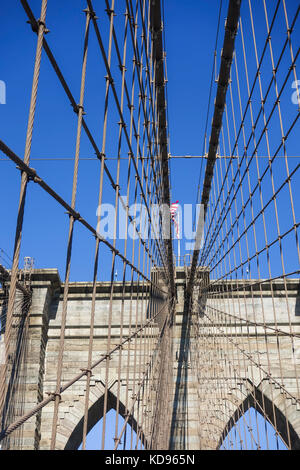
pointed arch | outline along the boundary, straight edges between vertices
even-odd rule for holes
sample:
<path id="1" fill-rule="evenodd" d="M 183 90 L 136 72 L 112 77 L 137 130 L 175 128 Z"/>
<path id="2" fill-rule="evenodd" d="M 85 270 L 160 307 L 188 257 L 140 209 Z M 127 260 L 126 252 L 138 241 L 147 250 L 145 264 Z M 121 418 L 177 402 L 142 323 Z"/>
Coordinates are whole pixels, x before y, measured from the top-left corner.
<path id="1" fill-rule="evenodd" d="M 284 444 L 289 448 L 288 442 L 290 441 L 291 450 L 300 450 L 300 439 L 299 432 L 296 431 L 292 423 L 293 419 L 293 410 L 288 410 L 286 416 L 283 412 L 268 396 L 272 396 L 266 389 L 264 394 L 258 387 L 253 386 L 254 393 L 250 393 L 238 407 L 225 426 L 217 446 L 219 450 L 224 441 L 241 417 L 245 413 L 252 408 L 262 415 L 261 410 L 264 410 L 267 420 L 273 427 L 275 431 L 277 431 Z M 272 386 L 270 383 L 270 389 Z"/>
<path id="2" fill-rule="evenodd" d="M 91 431 L 94 426 L 103 418 L 104 402 L 104 394 L 102 394 L 91 406 L 88 411 L 88 419 L 87 434 Z M 83 439 L 83 431 L 84 415 L 78 421 L 73 430 L 69 436 L 65 446 L 64 450 L 77 450 L 81 444 Z M 108 391 L 107 408 L 107 414 L 111 409 L 117 410 L 117 397 L 110 391 Z M 123 403 L 119 400 L 119 407 L 118 411 L 120 416 L 125 420 L 126 414 L 126 408 Z M 136 433 L 137 431 L 137 424 L 136 420 L 131 416 L 128 421 L 128 426 L 129 424 Z M 144 440 L 144 434 L 145 433 L 141 432 L 141 439 Z"/>

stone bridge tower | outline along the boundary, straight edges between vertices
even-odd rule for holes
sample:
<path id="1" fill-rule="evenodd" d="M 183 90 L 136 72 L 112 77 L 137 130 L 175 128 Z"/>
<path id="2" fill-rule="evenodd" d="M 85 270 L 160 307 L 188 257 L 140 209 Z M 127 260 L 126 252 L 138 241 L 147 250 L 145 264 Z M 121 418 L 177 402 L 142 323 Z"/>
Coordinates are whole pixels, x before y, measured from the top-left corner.
<path id="1" fill-rule="evenodd" d="M 243 376 L 238 385 L 232 369 L 225 363 L 227 381 L 221 391 L 218 387 L 208 389 L 211 393 L 201 394 L 201 382 L 205 389 L 208 364 L 194 364 L 193 357 L 197 348 L 203 348 L 203 356 L 213 354 L 217 362 L 220 351 L 218 344 L 210 342 L 211 328 L 202 312 L 214 307 L 210 298 L 194 301 L 192 316 L 185 301 L 186 297 L 187 271 L 183 268 L 177 268 L 176 276 L 177 298 L 175 327 L 173 331 L 173 407 L 169 449 L 217 449 L 220 443 L 220 438 L 229 432 L 234 422 L 234 417 L 251 406 L 251 397 L 255 396 L 269 414 L 270 422 L 275 418 L 282 437 L 287 440 L 289 434 L 293 448 L 300 448 L 300 407 L 293 399 L 283 400 L 283 390 L 272 382 L 261 378 L 260 370 L 251 360 L 258 336 L 259 355 L 262 367 L 266 367 L 265 340 L 272 344 L 276 339 L 275 333 L 262 327 L 256 336 L 250 324 L 241 324 L 240 336 L 234 340 L 250 357 L 243 370 Z M 55 389 L 56 370 L 60 331 L 62 295 L 62 284 L 57 270 L 35 270 L 32 279 L 33 294 L 30 315 L 26 367 L 26 378 L 24 398 L 25 413 Z M 63 383 L 69 382 L 86 365 L 88 353 L 90 306 L 92 283 L 71 283 L 69 292 L 67 325 L 65 338 Z M 78 449 L 82 440 L 85 391 L 86 381 L 84 377 L 62 394 L 59 415 L 56 445 L 58 449 Z M 9 448 L 34 449 L 49 449 L 50 445 L 53 405 L 53 401 L 24 424 L 19 439 L 7 440 L 5 445 Z M 118 354 L 109 362 L 108 409 L 116 408 L 117 387 L 120 387 L 119 413 L 125 415 L 127 397 L 125 392 L 134 388 L 133 365 L 129 355 L 128 367 L 122 368 L 120 383 L 117 378 Z M 104 282 L 97 285 L 97 298 L 93 356 L 95 359 L 105 354 L 107 345 L 109 284 Z M 130 284 L 125 286 L 125 295 L 122 294 L 122 283 L 115 282 L 114 291 L 112 334 L 112 345 L 120 343 L 120 310 L 122 298 L 124 302 L 124 338 L 130 335 L 129 310 L 135 307 L 136 291 L 130 291 Z M 104 377 L 104 363 L 94 369 L 91 384 L 88 431 L 92 428 L 103 415 Z M 272 301 L 276 303 L 278 321 L 283 329 L 287 327 L 283 285 L 280 280 L 273 284 L 273 300 L 267 282 L 264 286 L 263 303 L 265 316 L 270 327 L 274 326 L 272 314 Z M 294 360 L 296 368 L 288 367 L 284 368 L 285 392 L 297 397 L 298 384 L 295 370 L 300 371 L 300 346 L 298 338 L 295 343 Z M 289 304 L 294 330 L 300 333 L 299 280 L 288 280 Z M 249 288 L 246 304 L 250 313 L 256 310 L 256 314 L 261 315 L 259 293 Z M 201 346 L 192 335 L 195 321 L 205 339 Z M 271 375 L 276 380 L 279 376 L 279 365 L 271 359 Z M 290 361 L 291 351 L 284 346 L 284 338 L 281 338 L 282 356 Z M 150 434 L 150 420 L 143 431 L 146 441 Z M 144 339 L 152 333 L 150 328 L 144 332 Z M 222 333 L 231 337 L 231 327 Z M 160 323 L 159 316 L 155 327 L 159 333 Z M 218 369 L 210 380 L 218 379 Z M 121 352 L 128 357 L 127 345 Z M 239 303 L 238 291 L 233 302 Z M 134 417 L 130 424 L 135 428 L 136 424 Z M 245 334 L 245 328 L 250 328 L 250 334 Z M 125 387 L 126 382 L 130 382 L 130 387 Z"/>

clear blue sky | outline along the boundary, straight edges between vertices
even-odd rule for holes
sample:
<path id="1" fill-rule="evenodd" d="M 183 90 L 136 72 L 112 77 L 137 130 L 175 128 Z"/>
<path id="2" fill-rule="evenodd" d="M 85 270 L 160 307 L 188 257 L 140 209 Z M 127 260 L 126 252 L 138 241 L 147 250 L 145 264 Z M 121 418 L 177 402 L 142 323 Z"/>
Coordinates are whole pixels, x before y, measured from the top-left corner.
<path id="1" fill-rule="evenodd" d="M 171 142 L 171 154 L 176 155 L 202 155 L 205 124 L 219 4 L 219 0 L 165 0 L 165 26 L 168 72 L 169 126 Z M 0 80 L 5 81 L 7 89 L 6 105 L 0 105 L 0 120 L 1 138 L 18 156 L 23 157 L 36 43 L 36 36 L 26 22 L 27 18 L 19 1 L 13 0 L 1 4 L 0 53 Z M 37 109 L 32 148 L 32 157 L 72 157 L 74 153 L 77 120 L 58 81 L 44 53 L 42 60 Z M 27 200 L 21 256 L 34 256 L 37 268 L 58 268 L 62 277 L 64 273 L 68 219 L 63 210 L 38 187 L 30 183 Z M 47 40 L 76 100 L 79 95 L 83 37 L 85 18 L 82 12 L 86 5 L 84 0 L 53 0 L 48 3 L 47 25 L 50 30 Z M 1 203 L 0 234 L 0 247 L 12 257 L 20 178 L 14 164 L 0 161 L 0 199 Z M 103 99 L 104 67 L 93 36 L 89 53 L 87 87 L 85 105 L 89 127 L 98 138 L 100 146 L 103 115 Z M 173 160 L 171 164 L 172 198 L 183 203 L 195 203 L 200 164 L 199 160 Z M 80 164 L 79 191 L 77 209 L 95 226 L 98 186 L 99 162 L 82 162 Z M 72 280 L 91 280 L 94 249 L 94 239 L 79 226 L 75 234 L 71 276 Z M 32 165 L 66 200 L 70 200 L 73 168 L 72 162 L 33 161 Z M 103 28 L 107 28 L 107 19 L 104 10 L 104 2 L 94 2 Z M 80 156 L 93 157 L 90 146 L 83 133 Z M 223 40 L 224 24 L 228 2 L 224 1 L 218 50 Z M 36 17 L 39 17 L 40 0 L 29 0 Z M 294 135 L 289 153 L 297 153 L 297 141 Z M 107 279 L 108 272 L 103 269 L 100 275 Z M 107 186 L 108 202 L 113 199 Z M 101 93 L 96 93 L 101 82 Z M 111 170 L 116 171 L 112 163 Z"/>
<path id="2" fill-rule="evenodd" d="M 186 1 L 173 0 L 165 2 L 168 73 L 168 85 L 171 152 L 175 155 L 201 155 L 215 36 L 218 0 L 208 2 Z M 35 51 L 36 37 L 32 32 L 22 7 L 18 1 L 2 5 L 1 43 L 0 79 L 5 81 L 7 89 L 7 104 L 0 107 L 1 137 L 19 156 L 23 157 Z M 43 157 L 70 157 L 74 155 L 76 129 L 76 118 L 46 57 L 43 54 L 37 109 L 32 148 L 32 158 Z M 63 210 L 37 187 L 31 184 L 28 196 L 21 256 L 33 256 L 37 267 L 58 267 L 63 277 L 66 245 L 67 218 Z M 48 2 L 47 25 L 50 30 L 47 39 L 76 99 L 79 94 L 83 34 L 85 17 L 82 12 L 86 1 L 76 1 L 76 9 L 73 0 Z M 98 138 L 100 145 L 103 116 L 103 85 L 105 72 L 97 50 L 94 37 L 91 38 L 88 62 L 87 88 L 85 101 L 86 117 L 88 124 Z M 16 212 L 19 188 L 19 175 L 14 164 L 0 162 L 0 200 L 9 202 L 2 205 L 2 221 L 5 220 L 5 231 L 0 231 L 0 246 L 12 256 Z M 94 225 L 96 220 L 99 163 L 81 161 L 77 205 L 79 211 Z M 195 203 L 199 171 L 199 161 L 177 160 L 172 163 L 172 196 L 181 203 Z M 49 162 L 32 161 L 31 165 L 65 198 L 70 201 L 73 167 L 72 162 Z M 75 236 L 75 246 L 73 262 L 71 275 L 74 280 L 86 280 L 92 278 L 91 264 L 94 248 L 94 239 L 79 227 Z M 89 144 L 83 133 L 81 149 L 81 156 L 94 157 Z M 30 4 L 35 14 L 39 16 L 40 0 L 32 0 Z M 111 202 L 112 195 L 107 188 L 107 202 Z M 104 12 L 98 7 L 100 16 L 107 22 Z M 113 174 L 116 167 L 112 163 L 111 167 Z M 96 92 L 99 82 L 101 93 Z M 205 49 L 201 45 L 205 37 Z"/>
<path id="3" fill-rule="evenodd" d="M 167 54 L 170 142 L 172 155 L 202 155 L 207 106 L 219 7 L 219 0 L 202 1 L 190 0 L 165 0 L 165 29 Z M 0 106 L 1 137 L 19 156 L 23 157 L 36 42 L 36 38 L 26 20 L 26 16 L 19 1 L 13 0 L 3 4 L 0 37 L 1 62 L 0 67 L 0 80 L 5 81 L 7 89 L 7 104 Z M 31 158 L 62 157 L 74 157 L 77 119 L 44 53 L 42 62 Z M 58 267 L 62 277 L 64 272 L 68 219 L 61 207 L 33 184 L 29 186 L 21 256 L 34 256 L 37 268 Z M 47 39 L 76 100 L 79 95 L 83 37 L 85 18 L 82 10 L 85 6 L 85 1 L 65 0 L 61 2 L 51 0 L 48 7 L 47 25 L 50 30 Z M 85 100 L 86 120 L 100 147 L 103 117 L 104 81 L 105 70 L 92 32 L 89 50 Z M 12 256 L 16 215 L 19 193 L 19 174 L 14 164 L 0 162 L 0 197 L 3 202 L 1 223 L 5 222 L 5 229 L 0 231 L 0 246 Z M 195 203 L 201 161 L 184 159 L 171 161 L 171 178 L 172 200 L 178 200 L 182 204 Z M 78 188 L 77 208 L 91 224 L 95 226 L 98 195 L 99 161 L 87 162 L 81 161 Z M 94 240 L 87 231 L 79 226 L 75 233 L 71 280 L 91 280 Z M 72 162 L 32 161 L 31 165 L 66 199 L 70 202 L 73 168 Z M 224 22 L 227 11 L 228 2 L 224 0 L 221 16 L 217 68 L 219 67 L 219 56 L 224 34 Z M 81 147 L 81 157 L 94 157 L 92 150 L 83 132 Z M 289 138 L 289 154 L 298 154 L 296 128 Z M 98 6 L 104 38 L 107 31 L 107 19 L 103 9 Z M 30 4 L 36 16 L 40 14 L 40 0 L 31 0 Z M 106 202 L 113 202 L 113 191 L 108 183 L 105 192 Z M 298 4 L 297 0 L 289 0 L 290 18 Z M 290 99 L 292 88 L 285 101 L 291 109 L 291 115 L 296 110 Z M 256 27 L 265 31 L 262 15 L 258 15 Z M 103 268 L 100 275 L 106 280 L 110 271 Z M 109 168 L 114 175 L 117 166 L 110 161 Z M 108 142 L 108 157 L 112 147 L 113 137 Z M 212 96 L 212 103 L 217 89 L 214 85 Z M 208 129 L 209 133 L 212 114 L 211 108 Z M 125 160 L 120 170 L 128 168 Z M 121 265 L 117 263 L 117 269 L 121 272 Z M 116 123 L 118 119 L 113 116 L 112 122 Z M 245 9 L 248 2 L 242 2 Z"/>

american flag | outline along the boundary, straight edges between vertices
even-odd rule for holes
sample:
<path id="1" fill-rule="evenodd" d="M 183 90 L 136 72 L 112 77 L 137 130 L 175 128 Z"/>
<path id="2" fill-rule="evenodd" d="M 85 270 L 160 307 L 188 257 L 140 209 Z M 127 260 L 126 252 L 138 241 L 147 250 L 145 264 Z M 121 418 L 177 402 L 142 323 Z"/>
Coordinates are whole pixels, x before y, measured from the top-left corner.
<path id="1" fill-rule="evenodd" d="M 177 239 L 179 239 L 179 226 L 176 217 L 177 212 L 179 204 L 178 205 L 179 201 L 174 202 L 176 203 L 172 203 L 170 207 L 171 219 L 174 223 L 176 230 Z"/>

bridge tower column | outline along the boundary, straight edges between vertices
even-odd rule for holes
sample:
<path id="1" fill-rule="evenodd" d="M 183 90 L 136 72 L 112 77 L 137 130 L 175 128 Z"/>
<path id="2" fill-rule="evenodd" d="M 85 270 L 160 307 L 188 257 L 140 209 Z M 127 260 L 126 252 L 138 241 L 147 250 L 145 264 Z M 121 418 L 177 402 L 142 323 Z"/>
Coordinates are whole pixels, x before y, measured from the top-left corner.
<path id="1" fill-rule="evenodd" d="M 33 409 L 45 396 L 45 391 L 43 389 L 45 366 L 45 355 L 48 338 L 48 332 L 50 313 L 50 307 L 56 294 L 56 290 L 60 288 L 60 280 L 56 270 L 35 270 L 34 276 L 31 284 L 32 288 L 32 299 L 29 314 L 29 326 L 26 338 L 25 375 L 22 403 L 18 403 L 14 406 L 20 407 L 20 414 L 24 415 Z M 39 449 L 41 416 L 40 412 L 27 420 L 20 428 L 20 432 L 16 431 L 13 434 L 3 441 L 2 448 L 7 448 L 11 450 L 17 449 L 28 450 Z"/>
<path id="2" fill-rule="evenodd" d="M 190 325 L 189 306 L 185 304 L 186 294 L 186 272 L 184 267 L 177 267 L 176 272 L 177 306 L 176 304 L 176 322 L 174 330 L 173 349 L 174 359 L 174 370 L 173 377 L 174 381 L 173 400 L 173 407 L 170 444 L 170 449 L 185 450 L 195 450 L 200 449 L 200 441 L 197 390 L 196 381 L 191 367 L 190 354 Z"/>

